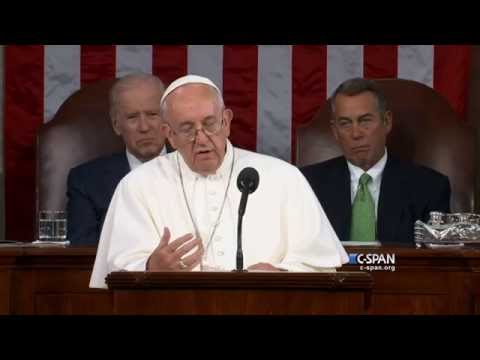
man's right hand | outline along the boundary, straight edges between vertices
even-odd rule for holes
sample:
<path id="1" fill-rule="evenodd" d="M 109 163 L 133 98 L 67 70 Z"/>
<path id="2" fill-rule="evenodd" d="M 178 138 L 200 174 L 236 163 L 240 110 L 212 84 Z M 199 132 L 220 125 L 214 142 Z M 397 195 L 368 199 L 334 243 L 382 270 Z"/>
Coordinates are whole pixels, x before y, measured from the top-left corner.
<path id="1" fill-rule="evenodd" d="M 204 251 L 203 245 L 201 239 L 194 239 L 192 234 L 186 234 L 170 242 L 171 235 L 169 229 L 165 226 L 163 235 L 159 244 L 149 257 L 146 267 L 147 271 L 174 270 L 190 271 L 198 265 L 201 261 Z M 199 247 L 191 254 L 186 256 L 184 256 L 197 246 Z"/>

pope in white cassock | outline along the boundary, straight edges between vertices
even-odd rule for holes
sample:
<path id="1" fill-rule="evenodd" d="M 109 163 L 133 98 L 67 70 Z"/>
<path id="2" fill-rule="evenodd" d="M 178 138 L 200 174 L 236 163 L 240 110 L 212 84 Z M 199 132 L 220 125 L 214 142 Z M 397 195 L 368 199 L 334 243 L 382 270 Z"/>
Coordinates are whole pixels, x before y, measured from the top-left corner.
<path id="1" fill-rule="evenodd" d="M 283 160 L 233 147 L 228 140 L 233 113 L 225 107 L 221 92 L 209 79 L 192 74 L 175 80 L 166 90 L 161 100 L 161 115 L 169 141 L 176 151 L 145 163 L 124 177 L 116 189 L 104 222 L 90 284 L 91 287 L 106 288 L 105 278 L 112 271 L 147 271 L 180 270 L 229 271 L 236 268 L 236 255 L 238 210 L 241 194 L 236 185 L 238 174 L 246 167 L 253 167 L 258 171 L 260 179 L 257 190 L 249 196 L 242 229 L 244 264 L 250 270 L 277 271 L 330 271 L 348 261 L 348 256 L 340 243 L 311 187 L 297 168 Z"/>

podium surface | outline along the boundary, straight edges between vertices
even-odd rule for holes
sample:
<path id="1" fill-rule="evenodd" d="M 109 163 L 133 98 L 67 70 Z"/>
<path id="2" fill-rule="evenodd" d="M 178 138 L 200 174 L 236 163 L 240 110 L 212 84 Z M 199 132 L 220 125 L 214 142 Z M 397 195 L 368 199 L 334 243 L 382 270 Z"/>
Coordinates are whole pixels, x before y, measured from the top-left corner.
<path id="1" fill-rule="evenodd" d="M 113 292 L 113 310 L 115 314 L 198 315 L 308 315 L 331 314 L 363 314 L 368 309 L 373 283 L 370 273 L 356 272 L 306 273 L 272 272 L 113 272 L 107 278 L 107 284 Z"/>

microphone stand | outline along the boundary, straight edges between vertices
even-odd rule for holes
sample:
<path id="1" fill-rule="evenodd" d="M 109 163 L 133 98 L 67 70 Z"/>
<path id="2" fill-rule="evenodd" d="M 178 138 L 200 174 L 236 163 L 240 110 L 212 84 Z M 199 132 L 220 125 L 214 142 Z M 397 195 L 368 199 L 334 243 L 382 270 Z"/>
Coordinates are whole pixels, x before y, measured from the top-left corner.
<path id="1" fill-rule="evenodd" d="M 243 217 L 245 213 L 247 202 L 248 196 L 256 190 L 258 186 L 259 182 L 259 176 L 257 170 L 251 167 L 245 167 L 240 173 L 237 179 L 237 186 L 241 193 L 240 204 L 238 210 L 237 244 L 236 263 L 236 269 L 232 271 L 240 272 L 244 272 L 248 271 L 243 268 L 242 234 L 242 227 Z"/>
<path id="2" fill-rule="evenodd" d="M 242 239 L 242 229 L 243 217 L 245 213 L 246 206 L 247 200 L 249 194 L 248 191 L 243 191 L 240 203 L 239 212 L 239 216 L 237 230 L 237 243 L 236 264 L 236 268 L 233 272 L 247 272 L 247 270 L 243 268 L 243 262 Z"/>

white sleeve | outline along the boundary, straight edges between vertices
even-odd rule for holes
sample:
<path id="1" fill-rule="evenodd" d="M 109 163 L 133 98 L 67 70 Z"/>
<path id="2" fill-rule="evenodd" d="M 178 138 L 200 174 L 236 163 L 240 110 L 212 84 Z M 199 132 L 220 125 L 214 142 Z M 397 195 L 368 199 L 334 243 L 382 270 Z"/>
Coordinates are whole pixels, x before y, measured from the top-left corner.
<path id="1" fill-rule="evenodd" d="M 141 190 L 143 186 L 140 182 L 129 181 L 128 175 L 118 184 L 109 207 L 102 230 L 93 271 L 90 283 L 90 287 L 97 287 L 106 288 L 105 278 L 110 272 L 122 270 L 133 271 L 145 271 L 146 263 L 148 258 L 160 241 L 161 236 L 152 219 L 152 213 Z"/>
<path id="2" fill-rule="evenodd" d="M 324 271 L 328 269 L 339 267 L 343 264 L 348 262 L 348 256 L 331 225 L 319 201 L 307 181 L 298 169 L 294 168 L 291 181 L 285 190 L 287 198 L 286 203 L 282 210 L 287 212 L 283 217 L 288 223 L 286 227 L 288 243 L 286 255 L 282 261 L 274 266 L 293 271 Z"/>

